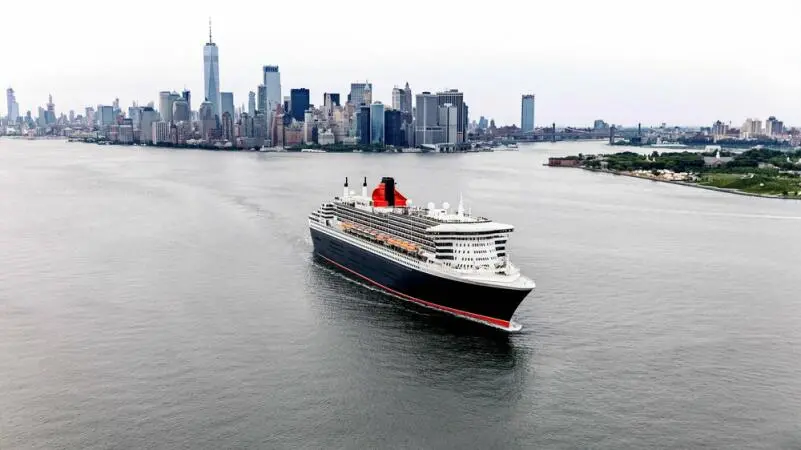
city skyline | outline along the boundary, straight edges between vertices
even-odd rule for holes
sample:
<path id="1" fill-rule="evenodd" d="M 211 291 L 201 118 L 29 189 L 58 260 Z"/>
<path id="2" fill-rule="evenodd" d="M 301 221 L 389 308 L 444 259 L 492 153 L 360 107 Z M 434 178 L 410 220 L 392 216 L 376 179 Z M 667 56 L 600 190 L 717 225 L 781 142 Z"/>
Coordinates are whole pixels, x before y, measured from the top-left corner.
<path id="1" fill-rule="evenodd" d="M 617 19 L 633 18 L 618 0 L 599 5 L 576 1 L 539 7 L 529 13 L 554 19 L 530 22 L 504 11 L 526 7 L 515 2 L 500 2 L 480 15 L 461 9 L 465 38 L 441 43 L 444 51 L 421 52 L 424 43 L 413 40 L 390 50 L 368 40 L 353 52 L 318 52 L 320 37 L 317 33 L 299 34 L 290 46 L 274 39 L 292 25 L 278 19 L 269 33 L 260 32 L 255 15 L 213 7 L 213 2 L 200 2 L 196 9 L 158 4 L 163 13 L 154 18 L 145 13 L 149 8 L 136 8 L 124 17 L 102 15 L 97 1 L 89 1 L 84 10 L 95 12 L 76 15 L 67 4 L 53 3 L 49 9 L 75 18 L 69 21 L 32 15 L 15 3 L 4 9 L 17 20 L 10 21 L 7 33 L 38 39 L 29 31 L 40 26 L 57 35 L 76 33 L 93 21 L 113 21 L 116 27 L 133 28 L 147 24 L 170 28 L 170 41 L 146 34 L 123 40 L 92 40 L 91 48 L 33 58 L 27 46 L 11 46 L 0 74 L 0 86 L 14 88 L 21 115 L 46 103 L 48 93 L 54 95 L 60 111 L 81 110 L 120 98 L 121 104 L 157 102 L 159 91 L 188 89 L 203 96 L 204 84 L 200 49 L 208 38 L 208 11 L 213 11 L 214 41 L 221 53 L 218 91 L 233 92 L 236 106 L 241 106 L 262 81 L 264 64 L 280 66 L 284 96 L 293 88 L 308 88 L 313 105 L 322 105 L 324 92 L 347 94 L 350 83 L 367 79 L 373 86 L 373 100 L 392 105 L 392 88 L 409 82 L 414 92 L 457 89 L 469 95 L 471 121 L 480 116 L 495 118 L 497 124 L 520 124 L 520 94 L 537 94 L 537 125 L 552 123 L 580 126 L 600 117 L 612 123 L 706 125 L 718 119 L 737 123 L 746 117 L 782 117 L 788 125 L 801 125 L 801 60 L 784 56 L 796 35 L 790 15 L 725 7 L 725 1 L 700 4 L 684 1 L 667 10 L 616 26 Z M 311 1 L 310 29 L 324 17 L 342 24 L 334 35 L 345 47 L 365 29 L 347 26 L 347 12 L 368 5 L 354 0 L 338 7 Z M 449 5 L 429 5 L 413 0 L 397 19 L 413 21 L 418 15 L 448 14 Z M 652 22 L 681 23 L 683 29 L 696 29 L 689 37 L 679 32 L 652 32 Z M 288 5 L 272 5 L 270 11 L 281 17 L 291 17 Z M 771 11 L 795 7 L 790 1 L 777 1 Z M 51 66 L 59 66 L 59 76 L 52 76 Z M 582 8 L 582 16 L 571 12 L 571 7 Z M 119 55 L 114 58 L 96 58 L 97 54 Z M 543 44 L 558 35 L 557 44 Z M 726 27 L 710 26 L 710 19 Z M 770 61 L 769 70 L 761 62 Z"/>

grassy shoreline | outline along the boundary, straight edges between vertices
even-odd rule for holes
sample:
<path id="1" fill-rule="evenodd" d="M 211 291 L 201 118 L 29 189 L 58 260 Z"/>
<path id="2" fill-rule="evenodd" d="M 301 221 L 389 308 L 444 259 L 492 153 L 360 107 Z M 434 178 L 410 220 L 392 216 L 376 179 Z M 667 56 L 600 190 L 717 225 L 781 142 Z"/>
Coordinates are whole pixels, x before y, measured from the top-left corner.
<path id="1" fill-rule="evenodd" d="M 669 180 L 646 177 L 624 172 L 605 169 L 600 169 L 585 167 L 575 167 L 587 171 L 622 176 L 643 180 L 671 184 L 713 191 L 730 194 L 752 197 L 764 198 L 782 200 L 794 200 L 801 201 L 801 196 L 787 196 L 749 192 L 736 189 L 726 188 L 692 182 Z"/>

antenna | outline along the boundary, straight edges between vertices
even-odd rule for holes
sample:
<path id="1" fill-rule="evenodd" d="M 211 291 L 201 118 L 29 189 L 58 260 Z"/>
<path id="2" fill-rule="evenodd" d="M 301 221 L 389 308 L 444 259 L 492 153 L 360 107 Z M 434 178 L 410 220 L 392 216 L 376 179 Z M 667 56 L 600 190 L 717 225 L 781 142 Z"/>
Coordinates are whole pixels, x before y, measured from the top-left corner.
<path id="1" fill-rule="evenodd" d="M 212 26 L 211 17 L 209 17 L 209 42 L 210 44 L 213 43 L 212 36 Z"/>

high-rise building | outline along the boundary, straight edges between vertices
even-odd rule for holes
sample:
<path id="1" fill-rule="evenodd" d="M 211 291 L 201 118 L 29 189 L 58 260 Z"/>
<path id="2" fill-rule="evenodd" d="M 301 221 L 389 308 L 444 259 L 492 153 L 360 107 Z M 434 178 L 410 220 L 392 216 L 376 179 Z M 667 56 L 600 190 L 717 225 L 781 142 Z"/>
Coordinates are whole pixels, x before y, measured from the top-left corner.
<path id="1" fill-rule="evenodd" d="M 204 45 L 204 90 L 205 100 L 212 104 L 212 110 L 215 115 L 220 116 L 221 112 L 220 103 L 221 103 L 220 96 L 219 61 L 218 48 L 212 39 L 211 24 L 209 20 L 209 42 Z"/>
<path id="2" fill-rule="evenodd" d="M 412 101 L 413 103 L 412 92 L 407 81 L 403 90 L 403 95 L 401 99 L 400 106 L 400 112 L 405 113 L 411 114 L 413 112 L 413 108 Z"/>
<path id="3" fill-rule="evenodd" d="M 784 125 L 782 121 L 777 120 L 775 116 L 770 116 L 765 124 L 765 135 L 773 137 L 783 134 Z"/>
<path id="4" fill-rule="evenodd" d="M 255 114 L 256 108 L 256 93 L 253 91 L 249 91 L 248 96 L 248 113 L 251 117 Z"/>
<path id="5" fill-rule="evenodd" d="M 136 106 L 132 106 L 128 108 L 128 118 L 131 119 L 131 124 L 134 131 L 141 131 L 141 122 L 142 108 Z"/>
<path id="6" fill-rule="evenodd" d="M 385 110 L 384 105 L 380 102 L 375 102 L 370 107 L 370 140 L 372 144 L 384 144 L 385 142 L 384 130 L 385 126 Z"/>
<path id="7" fill-rule="evenodd" d="M 365 145 L 370 145 L 370 129 L 371 127 L 370 106 L 362 105 L 359 109 L 357 120 L 357 131 L 359 138 L 360 144 Z"/>
<path id="8" fill-rule="evenodd" d="M 270 113 L 274 112 L 276 108 L 282 102 L 282 92 L 279 66 L 264 65 L 263 68 L 263 84 L 266 88 L 266 106 L 265 113 L 266 115 L 268 110 Z"/>
<path id="9" fill-rule="evenodd" d="M 372 85 L 368 82 L 363 83 L 352 83 L 350 92 L 349 96 L 349 100 L 354 106 L 358 107 L 364 104 L 369 104 L 365 98 L 365 91 L 372 91 Z"/>
<path id="10" fill-rule="evenodd" d="M 324 101 L 323 106 L 329 108 L 333 108 L 333 106 L 340 106 L 340 93 L 324 93 Z"/>
<path id="11" fill-rule="evenodd" d="M 466 140 L 467 128 L 467 108 L 464 102 L 464 97 L 463 93 L 456 89 L 451 89 L 446 91 L 437 93 L 438 106 L 442 106 L 446 104 L 451 104 L 457 108 L 457 138 L 455 143 L 461 143 Z"/>
<path id="12" fill-rule="evenodd" d="M 221 124 L 222 122 L 222 137 L 227 141 L 233 141 L 233 117 L 228 111 L 224 111 L 222 117 Z"/>
<path id="13" fill-rule="evenodd" d="M 523 95 L 521 105 L 521 130 L 525 133 L 534 131 L 535 123 L 535 95 L 532 94 L 528 95 Z"/>
<path id="14" fill-rule="evenodd" d="M 426 91 L 416 95 L 415 126 L 415 143 L 418 145 L 426 145 L 442 143 L 442 130 L 439 126 L 439 114 L 438 95 Z"/>
<path id="15" fill-rule="evenodd" d="M 200 132 L 202 139 L 210 141 L 215 130 L 217 123 L 214 111 L 214 105 L 208 101 L 204 101 L 199 108 L 199 112 Z"/>
<path id="16" fill-rule="evenodd" d="M 48 98 L 47 109 L 45 113 L 45 124 L 50 125 L 56 123 L 55 106 L 52 97 L 51 93 Z"/>
<path id="17" fill-rule="evenodd" d="M 153 125 L 158 122 L 158 113 L 151 107 L 142 107 L 140 126 L 141 130 L 140 139 L 141 142 L 149 143 L 153 142 Z"/>
<path id="18" fill-rule="evenodd" d="M 293 119 L 300 122 L 304 121 L 304 115 L 307 109 L 309 109 L 310 103 L 310 93 L 308 89 L 304 88 L 300 88 L 296 89 L 291 89 L 290 94 L 290 112 Z"/>
<path id="19" fill-rule="evenodd" d="M 394 87 L 392 93 L 392 108 L 398 110 L 403 113 L 412 113 L 412 94 L 408 82 L 407 82 L 404 88 Z"/>
<path id="20" fill-rule="evenodd" d="M 264 84 L 257 86 L 257 111 L 265 113 L 269 110 L 268 103 L 268 99 L 267 88 Z"/>
<path id="21" fill-rule="evenodd" d="M 221 109 L 222 113 L 228 112 L 232 120 L 233 120 L 235 112 L 234 107 L 234 98 L 232 92 L 221 92 L 220 97 L 221 95 Z"/>
<path id="22" fill-rule="evenodd" d="M 98 107 L 99 123 L 100 127 L 109 127 L 114 123 L 114 119 L 113 106 L 106 105 L 102 105 Z"/>
<path id="23" fill-rule="evenodd" d="M 405 136 L 402 130 L 402 114 L 400 110 L 394 109 L 388 109 L 385 111 L 384 126 L 384 132 L 385 144 L 397 147 L 402 147 L 406 145 L 405 140 Z"/>
<path id="24" fill-rule="evenodd" d="M 458 111 L 456 105 L 446 104 L 439 107 L 439 126 L 443 128 L 444 134 L 444 142 L 453 144 L 457 142 L 458 136 Z"/>
<path id="25" fill-rule="evenodd" d="M 182 98 L 178 98 L 172 105 L 173 108 L 171 117 L 171 121 L 176 123 L 181 122 L 187 122 L 191 120 L 191 113 L 189 109 L 189 106 L 186 100 Z"/>
<path id="26" fill-rule="evenodd" d="M 190 112 L 190 117 L 191 115 L 192 108 L 191 101 L 191 93 L 189 90 L 185 89 L 182 92 L 181 97 L 182 95 L 183 100 L 185 100 L 187 104 L 187 106 Z"/>
<path id="27" fill-rule="evenodd" d="M 161 120 L 167 122 L 171 122 L 172 113 L 172 109 L 170 106 L 170 91 L 160 91 L 159 94 L 159 112 L 161 115 Z"/>
<path id="28" fill-rule="evenodd" d="M 19 115 L 19 106 L 16 100 L 14 91 L 12 88 L 8 88 L 6 92 L 7 96 L 7 118 L 9 123 L 15 123 Z"/>

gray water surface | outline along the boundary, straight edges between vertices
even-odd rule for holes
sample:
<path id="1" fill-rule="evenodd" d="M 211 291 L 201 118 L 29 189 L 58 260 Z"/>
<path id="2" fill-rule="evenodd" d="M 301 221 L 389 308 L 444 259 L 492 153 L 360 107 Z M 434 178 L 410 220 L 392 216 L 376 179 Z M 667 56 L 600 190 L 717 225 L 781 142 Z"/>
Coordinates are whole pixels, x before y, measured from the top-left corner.
<path id="1" fill-rule="evenodd" d="M 800 448 L 801 437 L 801 203 L 744 197 L 577 170 L 542 167 L 548 156 L 609 151 L 600 143 L 538 144 L 512 152 L 443 155 L 399 154 L 270 154 L 151 149 L 0 139 L 0 448 L 611 448 Z M 354 283 L 312 261 L 306 215 L 321 202 L 339 194 L 344 176 L 376 183 L 381 176 L 395 176 L 399 190 L 418 204 L 456 202 L 461 192 L 474 213 L 517 226 L 509 245 L 513 261 L 539 285 L 517 311 L 521 332 L 504 333 L 410 305 Z"/>

